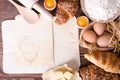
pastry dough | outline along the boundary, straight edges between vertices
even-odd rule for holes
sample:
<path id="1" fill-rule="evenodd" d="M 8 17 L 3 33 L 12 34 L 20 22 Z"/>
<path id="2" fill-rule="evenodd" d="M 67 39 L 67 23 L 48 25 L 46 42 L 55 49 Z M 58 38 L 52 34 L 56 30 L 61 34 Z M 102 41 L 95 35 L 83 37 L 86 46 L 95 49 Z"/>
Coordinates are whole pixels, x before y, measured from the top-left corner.
<path id="1" fill-rule="evenodd" d="M 30 24 L 25 21 L 19 14 L 16 18 L 15 16 L 15 20 L 9 20 L 2 22 L 2 26 L 3 52 L 3 71 L 6 73 L 42 73 L 52 68 L 62 64 L 67 64 L 74 69 L 78 69 L 80 65 L 79 49 L 78 30 L 76 23 L 76 18 L 74 17 L 67 22 L 67 23 L 63 25 L 60 25 L 56 24 L 53 20 L 53 23 L 48 21 L 41 15 L 40 16 L 40 21 L 34 24 Z M 54 49 L 54 55 L 53 52 L 53 47 Z M 54 42 L 54 47 L 53 44 L 53 40 Z M 54 41 L 53 39 L 54 37 Z"/>

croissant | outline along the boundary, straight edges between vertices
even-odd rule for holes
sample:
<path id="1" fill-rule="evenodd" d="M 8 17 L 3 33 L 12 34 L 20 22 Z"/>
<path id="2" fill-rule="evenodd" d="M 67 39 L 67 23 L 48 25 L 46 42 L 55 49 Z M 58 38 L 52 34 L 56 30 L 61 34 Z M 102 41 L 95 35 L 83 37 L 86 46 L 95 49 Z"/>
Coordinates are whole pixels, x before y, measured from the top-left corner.
<path id="1" fill-rule="evenodd" d="M 102 52 L 94 51 L 96 52 L 92 52 L 84 55 L 86 59 L 93 63 L 94 64 L 108 72 L 115 73 L 119 73 L 120 75 L 120 58 L 117 57 L 117 56 L 110 52 Z"/>
<path id="2" fill-rule="evenodd" d="M 59 24 L 63 24 L 67 22 L 71 17 L 76 16 L 74 15 L 78 12 L 79 4 L 79 0 L 59 0 L 57 5 L 57 9 L 55 14 L 57 18 L 56 18 L 55 22 Z"/>

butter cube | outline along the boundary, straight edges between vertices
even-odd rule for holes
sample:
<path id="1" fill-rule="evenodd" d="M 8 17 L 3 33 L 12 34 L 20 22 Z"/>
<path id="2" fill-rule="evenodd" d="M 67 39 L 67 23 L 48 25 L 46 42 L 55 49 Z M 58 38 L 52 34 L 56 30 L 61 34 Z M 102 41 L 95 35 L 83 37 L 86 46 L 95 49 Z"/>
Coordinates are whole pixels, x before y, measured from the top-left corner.
<path id="1" fill-rule="evenodd" d="M 68 72 L 65 72 L 63 76 L 68 80 L 70 80 L 73 75 L 73 74 L 67 71 Z"/>
<path id="2" fill-rule="evenodd" d="M 59 80 L 66 80 L 64 77 Z"/>
<path id="3" fill-rule="evenodd" d="M 55 80 L 57 80 L 62 78 L 63 76 L 63 72 L 61 71 L 57 71 L 56 73 L 55 71 L 53 75 L 54 79 Z"/>

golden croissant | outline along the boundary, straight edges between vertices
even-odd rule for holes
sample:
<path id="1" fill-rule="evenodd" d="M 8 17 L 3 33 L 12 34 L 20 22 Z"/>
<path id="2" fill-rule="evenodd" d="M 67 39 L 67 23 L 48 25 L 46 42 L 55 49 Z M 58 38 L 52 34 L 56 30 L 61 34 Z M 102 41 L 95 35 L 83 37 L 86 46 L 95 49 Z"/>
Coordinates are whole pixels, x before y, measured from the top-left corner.
<path id="1" fill-rule="evenodd" d="M 87 60 L 88 60 L 94 64 L 108 72 L 115 73 L 119 73 L 120 75 L 120 58 L 119 58 L 114 54 L 110 52 L 102 52 L 94 51 L 96 52 L 92 52 L 84 55 Z"/>

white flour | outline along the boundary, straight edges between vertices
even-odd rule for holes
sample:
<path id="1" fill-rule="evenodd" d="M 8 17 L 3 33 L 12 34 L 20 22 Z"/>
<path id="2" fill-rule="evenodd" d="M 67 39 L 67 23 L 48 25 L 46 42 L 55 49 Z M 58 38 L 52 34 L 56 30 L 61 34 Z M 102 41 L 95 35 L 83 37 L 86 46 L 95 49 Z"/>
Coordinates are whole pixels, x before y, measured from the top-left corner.
<path id="1" fill-rule="evenodd" d="M 84 0 L 84 6 L 86 11 L 90 17 L 97 20 L 97 21 L 104 20 L 105 21 L 109 19 L 115 15 L 117 13 L 120 8 L 119 9 L 120 5 L 120 0 Z"/>

